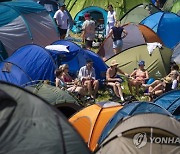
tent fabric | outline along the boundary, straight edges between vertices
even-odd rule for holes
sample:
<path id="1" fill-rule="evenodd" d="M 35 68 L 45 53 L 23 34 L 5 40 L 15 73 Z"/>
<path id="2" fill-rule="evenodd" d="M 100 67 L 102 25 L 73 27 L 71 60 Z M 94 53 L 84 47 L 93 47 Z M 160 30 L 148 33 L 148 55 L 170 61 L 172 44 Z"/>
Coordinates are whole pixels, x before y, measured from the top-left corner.
<path id="1" fill-rule="evenodd" d="M 6 81 L 13 83 L 17 85 L 21 85 L 26 83 L 26 79 L 28 76 L 31 80 L 49 80 L 54 82 L 55 79 L 54 72 L 57 67 L 54 62 L 54 61 L 48 52 L 43 48 L 39 46 L 35 45 L 25 45 L 14 52 L 14 54 L 10 57 L 3 63 L 1 65 L 0 79 Z M 6 63 L 10 63 L 17 66 L 11 68 L 11 69 L 9 72 L 5 71 L 3 71 L 4 66 Z M 24 77 L 25 75 L 22 76 L 18 73 L 23 72 L 25 73 L 27 77 L 25 79 Z M 21 69 L 21 71 L 16 71 L 19 69 Z"/>
<path id="2" fill-rule="evenodd" d="M 113 130 L 123 119 L 127 117 L 136 115 L 136 114 L 153 113 L 160 113 L 166 115 L 172 116 L 171 114 L 159 105 L 153 104 L 154 103 L 144 102 L 134 102 L 132 103 L 127 105 L 123 107 L 123 108 L 116 112 L 116 113 L 109 121 L 106 125 L 103 131 L 102 132 L 98 142 L 98 144 L 101 144 L 103 141 Z"/>
<path id="3" fill-rule="evenodd" d="M 173 50 L 173 55 L 172 53 L 171 61 L 176 63 L 176 64 L 180 65 L 180 41 L 175 47 Z"/>
<path id="4" fill-rule="evenodd" d="M 82 49 L 80 46 L 72 42 L 64 40 L 60 40 L 53 43 L 51 44 L 55 45 L 59 44 L 60 45 L 64 45 L 68 47 L 68 50 L 71 52 L 60 52 L 54 51 L 54 53 L 51 52 L 53 52 L 51 49 L 50 53 L 54 59 L 55 58 L 58 61 L 56 62 L 58 65 L 63 64 L 65 63 L 69 65 L 70 72 L 69 70 L 69 72 L 75 76 L 77 76 L 77 72 L 78 72 L 80 68 L 86 64 L 86 60 L 90 58 L 94 62 L 93 65 L 94 69 L 95 67 L 96 78 L 101 80 L 105 78 L 105 73 L 107 69 L 107 66 L 103 60 L 95 53 L 89 50 Z"/>
<path id="5" fill-rule="evenodd" d="M 74 95 L 69 92 L 65 90 L 60 89 L 59 87 L 54 87 L 56 86 L 49 84 L 51 83 L 43 83 L 46 81 L 40 81 L 38 82 L 34 81 L 35 84 L 28 83 L 30 84 L 24 87 L 29 90 L 35 94 L 46 100 L 46 101 L 52 105 L 56 106 L 64 115 L 68 118 L 74 114 L 75 113 L 79 111 L 84 105 L 82 101 L 81 101 Z"/>
<path id="6" fill-rule="evenodd" d="M 138 68 L 138 61 L 143 60 L 145 61 L 145 68 L 149 73 L 150 77 L 153 77 L 154 79 L 158 79 L 163 77 L 167 75 L 169 73 L 170 69 L 170 61 L 172 53 L 173 52 L 169 49 L 165 47 L 159 48 L 155 48 L 155 49 L 152 54 L 153 55 L 149 55 L 147 48 L 147 45 L 140 45 L 126 50 L 112 57 L 106 61 L 106 64 L 109 66 L 112 60 L 116 60 L 119 64 L 119 68 L 126 72 L 126 73 L 131 74 L 135 68 Z"/>
<path id="7" fill-rule="evenodd" d="M 176 46 L 180 39 L 180 33 L 178 25 L 180 25 L 180 16 L 177 15 L 173 13 L 165 12 L 159 12 L 147 17 L 147 18 L 141 21 L 141 24 L 143 24 L 147 26 L 153 30 L 153 31 L 157 33 L 157 34 L 161 39 L 166 47 L 173 49 Z"/>
<path id="8" fill-rule="evenodd" d="M 3 43 L 6 50 L 8 54 L 8 56 L 12 55 L 13 52 L 20 47 L 27 44 L 37 44 L 43 46 L 45 46 L 51 43 L 59 38 L 58 36 L 58 32 L 55 24 L 53 20 L 45 9 L 40 5 L 35 2 L 31 1 L 12 1 L 10 2 L 4 2 L 0 3 L 0 41 Z"/>
<path id="9" fill-rule="evenodd" d="M 96 154 L 105 153 L 117 153 L 122 150 L 122 153 L 142 153 L 140 154 L 147 153 L 151 153 L 151 152 L 156 154 L 163 153 L 178 153 L 180 149 L 179 144 L 174 144 L 156 143 L 150 142 L 150 137 L 172 137 L 172 136 L 176 138 L 180 136 L 180 132 L 179 131 L 180 127 L 180 123 L 177 120 L 166 115 L 159 114 L 155 113 L 149 113 L 145 114 L 141 114 L 135 115 L 134 116 L 123 119 L 122 123 L 120 123 L 104 141 L 99 147 L 98 152 L 97 150 Z M 136 140 L 135 135 L 140 135 L 138 134 L 144 135 L 143 138 L 145 137 L 145 140 L 143 140 L 143 144 L 145 146 L 139 147 L 141 148 L 136 147 Z M 141 139 L 140 143 L 141 145 L 142 141 L 142 140 Z"/>
<path id="10" fill-rule="evenodd" d="M 6 59 L 7 57 L 8 59 L 8 53 L 6 51 L 4 46 L 0 40 L 0 61 L 2 61 Z"/>
<path id="11" fill-rule="evenodd" d="M 162 9 L 164 11 L 169 12 L 172 8 L 174 4 L 175 3 L 179 0 L 166 0 L 166 1 L 163 6 Z"/>
<path id="12" fill-rule="evenodd" d="M 85 108 L 78 112 L 69 119 L 70 123 L 76 128 L 83 138 L 88 145 L 88 146 L 93 152 L 96 147 L 97 142 L 100 135 L 105 125 L 108 121 L 118 110 L 122 108 L 123 107 L 119 104 L 114 102 L 101 102 L 96 104 L 95 104 Z"/>
<path id="13" fill-rule="evenodd" d="M 180 120 L 180 90 L 173 90 L 171 91 L 170 91 L 166 93 L 165 93 L 154 100 L 154 103 L 164 108 L 168 111 L 174 116 L 175 116 L 176 119 Z"/>
<path id="14" fill-rule="evenodd" d="M 124 14 L 120 19 L 122 25 L 129 23 L 133 23 L 138 24 L 144 19 L 148 16 L 157 12 L 160 11 L 158 8 L 151 4 L 140 4 L 136 6 L 131 9 L 125 14 Z"/>
<path id="15" fill-rule="evenodd" d="M 123 51 L 129 48 L 139 45 L 147 43 L 158 42 L 162 44 L 164 44 L 163 43 L 159 37 L 158 37 L 156 33 L 151 30 L 151 29 L 146 26 L 138 24 L 138 25 L 133 23 L 129 23 L 129 24 L 123 26 L 123 28 L 127 31 L 128 35 L 123 39 L 123 43 L 122 50 Z M 112 56 L 116 54 L 113 51 L 113 41 L 111 37 L 110 37 L 104 41 L 102 46 L 100 48 L 97 54 L 106 59 L 108 59 L 112 57 Z"/>
<path id="16" fill-rule="evenodd" d="M 76 153 L 88 154 L 90 153 L 87 147 L 81 138 L 68 122 L 64 116 L 56 109 L 50 105 L 44 100 L 28 91 L 19 87 L 4 82 L 0 82 L 0 97 L 1 101 L 0 124 L 1 128 L 0 145 L 0 153 L 4 153 L 9 154 L 11 153 L 16 154 L 22 154 L 26 153 L 28 154 L 32 153 L 45 154 L 58 154 L 56 153 L 65 154 L 78 154 Z"/>
<path id="17" fill-rule="evenodd" d="M 135 6 L 139 4 L 145 3 L 149 3 L 151 1 L 149 0 L 138 0 L 134 1 L 128 0 L 102 0 L 104 1 L 96 0 L 91 1 L 83 0 L 65 0 L 65 5 L 66 3 L 67 8 L 72 16 L 73 19 L 77 13 L 81 10 L 87 7 L 91 6 L 95 6 L 100 7 L 104 9 L 107 9 L 108 5 L 111 4 L 113 5 L 115 12 L 116 10 L 117 15 L 117 19 L 121 19 L 119 18 L 129 10 Z"/>
<path id="18" fill-rule="evenodd" d="M 174 4 L 171 10 L 171 12 L 175 13 L 180 16 L 180 1 L 177 0 Z"/>

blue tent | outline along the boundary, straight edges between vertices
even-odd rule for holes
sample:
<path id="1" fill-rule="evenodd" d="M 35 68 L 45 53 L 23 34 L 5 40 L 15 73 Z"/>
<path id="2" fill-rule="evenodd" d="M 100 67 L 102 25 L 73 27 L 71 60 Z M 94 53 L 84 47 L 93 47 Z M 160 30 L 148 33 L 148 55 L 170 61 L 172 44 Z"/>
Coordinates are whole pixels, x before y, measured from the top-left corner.
<path id="1" fill-rule="evenodd" d="M 170 113 L 163 108 L 155 104 L 146 102 L 134 102 L 126 105 L 121 109 L 117 112 L 116 113 L 112 118 L 106 125 L 102 133 L 100 138 L 99 139 L 98 144 L 101 144 L 102 142 L 111 132 L 117 125 L 118 124 L 125 118 L 131 116 L 139 114 L 150 113 L 158 113 L 166 115 L 173 116 Z"/>
<path id="2" fill-rule="evenodd" d="M 168 111 L 174 116 L 175 116 L 176 119 L 180 120 L 180 90 L 173 90 L 171 91 L 170 91 L 166 93 L 165 93 L 157 98 L 157 99 L 154 100 L 154 103 L 164 108 Z"/>
<path id="3" fill-rule="evenodd" d="M 104 30 L 103 32 L 105 35 L 105 29 L 107 21 L 107 11 L 102 8 L 94 6 L 90 6 L 90 7 L 85 8 L 76 14 L 75 18 L 74 19 L 74 23 L 75 23 L 71 30 L 72 30 L 72 32 L 76 33 L 80 33 L 82 28 L 82 25 L 85 19 L 84 18 L 85 13 L 88 13 L 86 12 L 90 13 L 90 14 L 92 18 L 97 24 L 97 26 L 100 26 L 97 28 Z"/>
<path id="4" fill-rule="evenodd" d="M 179 28 L 180 22 L 180 16 L 177 15 L 173 13 L 163 12 L 158 12 L 154 14 L 149 16 L 143 20 L 142 19 L 141 24 L 143 24 L 147 26 L 156 32 L 163 42 L 165 46 L 172 49 L 172 48 L 176 46 L 180 39 L 180 32 Z"/>
<path id="5" fill-rule="evenodd" d="M 105 73 L 107 69 L 107 66 L 101 58 L 95 53 L 89 50 L 85 50 L 81 48 L 81 47 L 74 43 L 69 41 L 64 40 L 60 40 L 55 42 L 54 41 L 53 45 L 63 45 L 68 46 L 68 48 L 70 52 L 64 52 L 50 51 L 49 49 L 50 54 L 52 55 L 53 59 L 58 60 L 55 62 L 59 65 L 61 64 L 65 64 L 65 63 L 69 65 L 70 73 L 74 74 L 72 75 L 77 75 L 77 73 L 81 67 L 85 65 L 86 64 L 86 60 L 90 58 L 91 59 L 92 59 L 94 63 L 93 66 L 95 68 L 96 74 L 97 79 L 104 79 L 105 77 Z"/>
<path id="6" fill-rule="evenodd" d="M 54 82 L 55 78 L 54 75 L 54 71 L 57 67 L 54 61 L 48 51 L 41 47 L 36 45 L 27 45 L 22 47 L 15 51 L 13 55 L 12 55 L 5 61 L 0 64 L 0 80 L 3 80 L 17 85 L 21 85 L 27 83 L 28 81 L 35 80 L 49 80 Z"/>

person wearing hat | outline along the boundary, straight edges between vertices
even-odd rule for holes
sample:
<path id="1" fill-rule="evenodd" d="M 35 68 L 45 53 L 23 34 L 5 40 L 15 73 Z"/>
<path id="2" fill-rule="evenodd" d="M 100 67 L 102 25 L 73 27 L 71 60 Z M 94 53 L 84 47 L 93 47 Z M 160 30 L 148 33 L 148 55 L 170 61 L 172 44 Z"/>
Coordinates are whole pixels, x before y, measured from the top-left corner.
<path id="1" fill-rule="evenodd" d="M 141 60 L 138 62 L 138 64 L 139 68 L 134 70 L 131 74 L 130 77 L 132 78 L 129 83 L 130 84 L 129 88 L 130 86 L 130 91 L 132 94 L 132 87 L 133 85 L 136 89 L 136 93 L 139 97 L 139 89 L 142 84 L 145 84 L 145 80 L 146 82 L 149 78 L 149 74 L 148 71 L 144 68 L 145 64 L 145 61 Z"/>
<path id="2" fill-rule="evenodd" d="M 93 20 L 92 21 L 89 13 L 87 13 L 84 15 L 85 21 L 83 22 L 82 29 L 82 37 L 83 43 L 85 43 L 86 48 L 90 50 L 92 48 L 92 44 L 95 38 L 95 23 Z"/>
<path id="3" fill-rule="evenodd" d="M 54 17 L 56 24 L 57 24 L 60 35 L 60 39 L 64 39 L 66 35 L 68 27 L 68 23 L 69 17 L 65 9 L 65 5 L 66 6 L 64 3 L 60 3 L 59 6 L 59 10 L 58 10 L 55 12 Z"/>
<path id="4" fill-rule="evenodd" d="M 107 70 L 106 73 L 106 77 L 107 85 L 112 86 L 113 88 L 113 90 L 115 94 L 118 99 L 121 99 L 121 101 L 124 101 L 124 99 L 122 91 L 121 84 L 123 81 L 119 76 L 118 78 L 117 73 L 120 73 L 124 75 L 129 76 L 128 74 L 124 72 L 120 69 L 118 67 L 119 64 L 115 61 L 117 60 L 112 60 L 110 66 Z"/>
<path id="5" fill-rule="evenodd" d="M 87 87 L 88 93 L 89 94 L 91 98 L 95 99 L 99 88 L 99 81 L 97 80 L 96 79 L 95 69 L 93 67 L 93 61 L 90 59 L 89 58 L 86 62 L 86 65 L 80 68 L 78 76 L 79 79 L 81 80 L 82 84 L 83 85 Z"/>

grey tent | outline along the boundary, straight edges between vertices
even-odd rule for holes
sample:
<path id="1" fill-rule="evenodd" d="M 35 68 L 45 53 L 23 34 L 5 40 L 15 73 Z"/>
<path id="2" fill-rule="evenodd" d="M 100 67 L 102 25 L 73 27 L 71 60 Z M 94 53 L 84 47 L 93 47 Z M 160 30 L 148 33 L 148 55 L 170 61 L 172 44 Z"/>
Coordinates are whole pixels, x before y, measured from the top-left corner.
<path id="1" fill-rule="evenodd" d="M 116 154 L 148 154 L 146 153 L 152 154 L 150 153 L 157 154 L 179 154 L 180 148 L 180 142 L 179 138 L 180 134 L 180 123 L 176 120 L 173 118 L 166 115 L 159 114 L 153 113 L 149 113 L 147 114 L 141 114 L 126 118 L 125 118 L 123 122 L 119 124 L 103 142 L 99 147 L 99 148 L 96 153 L 97 154 L 111 153 Z"/>
<path id="2" fill-rule="evenodd" d="M 3 154 L 85 154 L 90 153 L 87 147 L 81 138 L 71 126 L 63 115 L 55 108 L 49 104 L 44 100 L 30 92 L 26 90 L 11 84 L 3 82 L 0 82 L 0 133 L 1 131 L 0 140 L 0 153 Z"/>
<path id="3" fill-rule="evenodd" d="M 176 64 L 180 65 L 180 41 L 175 47 L 173 50 L 173 55 L 172 53 L 171 61 L 176 63 Z"/>
<path id="4" fill-rule="evenodd" d="M 42 83 L 46 81 L 39 81 L 39 83 L 31 85 L 25 86 L 25 88 L 29 90 L 35 94 L 43 98 L 48 102 L 56 107 L 68 118 L 74 114 L 74 113 L 78 111 L 83 107 L 84 107 L 81 101 L 74 95 L 65 90 L 63 90 L 59 88 L 47 83 Z"/>

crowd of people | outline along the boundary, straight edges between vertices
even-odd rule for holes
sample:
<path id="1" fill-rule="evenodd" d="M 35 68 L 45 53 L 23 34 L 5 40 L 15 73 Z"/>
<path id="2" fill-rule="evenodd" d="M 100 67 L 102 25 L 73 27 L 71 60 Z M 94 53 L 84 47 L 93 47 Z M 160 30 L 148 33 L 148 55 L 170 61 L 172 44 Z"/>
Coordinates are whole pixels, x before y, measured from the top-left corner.
<path id="1" fill-rule="evenodd" d="M 156 80 L 150 84 L 146 84 L 149 78 L 149 74 L 145 68 L 145 61 L 142 60 L 138 62 L 138 68 L 134 70 L 131 74 L 128 74 L 120 69 L 119 70 L 118 63 L 114 60 L 110 63 L 110 67 L 107 69 L 106 76 L 106 86 L 110 86 L 113 90 L 115 95 L 119 100 L 124 101 L 123 91 L 122 86 L 123 80 L 118 73 L 122 74 L 127 80 L 130 94 L 133 95 L 133 89 L 135 89 L 135 93 L 138 97 L 139 95 L 140 88 L 146 89 L 147 93 L 144 94 L 149 97 L 150 102 L 155 94 L 158 96 L 165 92 L 169 89 L 175 89 L 178 87 L 179 79 L 179 69 L 178 65 L 174 64 L 172 65 L 170 74 L 166 77 L 161 80 Z M 99 87 L 99 82 L 96 78 L 95 70 L 93 67 L 93 61 L 90 59 L 88 59 L 86 65 L 80 68 L 77 79 L 73 79 L 69 74 L 68 64 L 61 65 L 55 72 L 56 78 L 56 86 L 65 88 L 71 92 L 76 92 L 82 96 L 88 95 L 93 99 L 96 99 Z M 113 40 L 113 49 L 115 54 L 121 52 L 123 44 L 123 40 L 128 34 L 126 30 L 121 25 L 120 21 L 116 17 L 116 13 L 114 10 L 112 5 L 108 5 L 107 23 L 106 32 L 106 36 L 105 40 L 111 37 Z M 85 45 L 86 49 L 91 49 L 95 36 L 96 23 L 92 19 L 90 13 L 86 12 L 84 16 L 85 20 L 82 25 L 82 40 Z M 58 11 L 55 13 L 54 18 L 58 27 L 60 34 L 60 39 L 64 39 L 66 35 L 68 27 L 68 22 L 69 18 L 65 8 L 65 4 L 61 4 Z"/>

